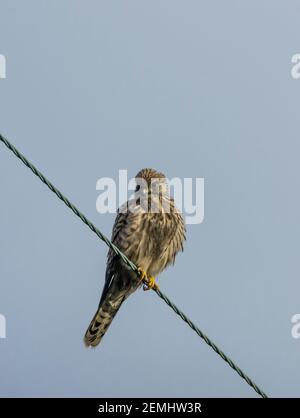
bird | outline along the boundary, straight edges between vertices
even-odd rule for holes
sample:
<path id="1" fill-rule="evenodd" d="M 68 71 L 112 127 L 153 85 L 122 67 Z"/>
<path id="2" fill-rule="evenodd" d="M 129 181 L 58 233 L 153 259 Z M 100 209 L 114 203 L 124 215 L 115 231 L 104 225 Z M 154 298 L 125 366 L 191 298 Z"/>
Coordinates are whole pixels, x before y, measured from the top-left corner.
<path id="1" fill-rule="evenodd" d="M 138 274 L 127 266 L 123 260 L 111 249 L 108 250 L 105 281 L 98 308 L 84 336 L 84 342 L 87 347 L 97 347 L 124 301 L 144 283 L 144 290 L 158 289 L 155 279 L 162 271 L 175 262 L 176 255 L 183 251 L 186 238 L 186 229 L 183 215 L 176 207 L 173 199 L 170 195 L 166 175 L 151 168 L 144 168 L 135 176 L 136 188 L 133 198 L 131 198 L 118 209 L 112 232 L 111 240 L 138 268 Z"/>

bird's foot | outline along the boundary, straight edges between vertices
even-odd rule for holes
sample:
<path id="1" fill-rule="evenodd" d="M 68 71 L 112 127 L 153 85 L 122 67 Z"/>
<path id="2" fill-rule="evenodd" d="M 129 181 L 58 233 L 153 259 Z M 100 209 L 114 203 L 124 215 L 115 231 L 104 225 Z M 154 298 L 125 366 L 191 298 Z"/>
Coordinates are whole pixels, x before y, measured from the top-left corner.
<path id="1" fill-rule="evenodd" d="M 140 278 L 140 284 L 144 283 L 143 284 L 143 290 L 146 291 L 151 289 L 156 290 L 160 289 L 155 281 L 155 278 L 152 276 L 148 276 L 146 272 L 140 268 L 138 268 L 138 274 Z"/>
<path id="2" fill-rule="evenodd" d="M 140 280 L 140 284 L 138 285 L 142 285 L 147 279 L 147 273 L 143 270 L 140 268 L 138 268 L 137 273 L 138 271 L 138 276 Z"/>
<path id="3" fill-rule="evenodd" d="M 155 290 L 159 290 L 159 287 L 155 281 L 155 278 L 152 276 L 147 277 L 147 282 L 144 283 L 143 288 L 144 291 L 147 291 L 151 289 Z"/>

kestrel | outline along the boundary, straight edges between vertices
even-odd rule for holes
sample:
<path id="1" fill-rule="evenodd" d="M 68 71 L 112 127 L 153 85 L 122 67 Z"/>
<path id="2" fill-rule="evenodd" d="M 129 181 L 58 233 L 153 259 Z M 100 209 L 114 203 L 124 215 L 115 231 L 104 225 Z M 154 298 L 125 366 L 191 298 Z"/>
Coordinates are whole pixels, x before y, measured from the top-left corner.
<path id="1" fill-rule="evenodd" d="M 143 279 L 147 273 L 148 283 L 147 289 L 157 286 L 153 279 L 168 266 L 173 263 L 178 252 L 183 250 L 183 245 L 185 238 L 185 225 L 182 215 L 175 206 L 173 198 L 170 198 L 167 181 L 165 175 L 150 168 L 145 168 L 138 173 L 135 179 L 137 184 L 134 197 L 119 208 L 112 232 L 112 242 L 138 267 L 141 274 L 132 271 L 111 248 L 108 252 L 105 282 L 98 308 L 86 332 L 84 339 L 85 345 L 94 347 L 98 345 L 125 299 L 141 286 Z"/>

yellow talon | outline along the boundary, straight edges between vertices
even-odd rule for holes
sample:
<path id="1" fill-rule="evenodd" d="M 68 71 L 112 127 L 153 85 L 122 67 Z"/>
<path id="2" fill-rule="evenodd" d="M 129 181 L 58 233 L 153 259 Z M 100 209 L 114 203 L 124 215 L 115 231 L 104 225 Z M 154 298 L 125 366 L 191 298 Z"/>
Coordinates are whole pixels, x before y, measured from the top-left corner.
<path id="1" fill-rule="evenodd" d="M 140 286 L 145 282 L 146 279 L 147 281 L 147 273 L 143 270 L 140 268 L 138 268 L 138 275 L 140 279 L 139 287 Z"/>
<path id="2" fill-rule="evenodd" d="M 155 279 L 153 276 L 148 276 L 146 272 L 140 268 L 138 268 L 138 274 L 140 278 L 141 284 L 144 283 L 143 286 L 143 290 L 146 291 L 152 289 L 159 289 L 158 285 L 156 284 Z"/>
<path id="3" fill-rule="evenodd" d="M 147 273 L 145 271 L 140 268 L 138 268 L 138 274 L 141 280 L 142 281 L 146 279 L 147 279 Z"/>
<path id="4" fill-rule="evenodd" d="M 155 278 L 153 276 L 149 276 L 148 278 L 147 276 L 147 283 L 144 284 L 143 289 L 145 291 L 152 289 L 154 290 L 156 289 L 158 290 L 159 288 L 156 282 L 155 283 Z"/>

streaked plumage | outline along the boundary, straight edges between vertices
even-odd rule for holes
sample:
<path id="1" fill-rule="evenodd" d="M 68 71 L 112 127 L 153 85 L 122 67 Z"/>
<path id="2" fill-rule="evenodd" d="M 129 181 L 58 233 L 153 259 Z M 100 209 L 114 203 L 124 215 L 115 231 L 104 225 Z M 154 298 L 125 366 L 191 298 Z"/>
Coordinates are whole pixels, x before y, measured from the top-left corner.
<path id="1" fill-rule="evenodd" d="M 130 210 L 124 211 L 124 205 L 119 209 L 112 232 L 112 242 L 133 262 L 150 276 L 155 277 L 169 265 L 174 262 L 178 252 L 183 250 L 183 243 L 185 239 L 185 228 L 182 215 L 176 208 L 173 200 L 169 195 L 165 175 L 152 169 L 143 169 L 136 176 L 137 185 L 141 179 L 148 185 L 147 192 L 138 194 L 141 198 L 131 200 L 125 203 L 125 209 L 130 206 Z M 85 345 L 94 347 L 98 345 L 124 300 L 139 287 L 141 283 L 140 278 L 122 262 L 120 258 L 110 249 L 108 254 L 105 283 L 98 309 L 87 330 L 84 339 Z M 150 200 L 156 214 L 147 210 L 150 205 Z M 169 213 L 164 209 L 169 207 Z M 137 194 L 139 186 L 137 186 Z"/>

